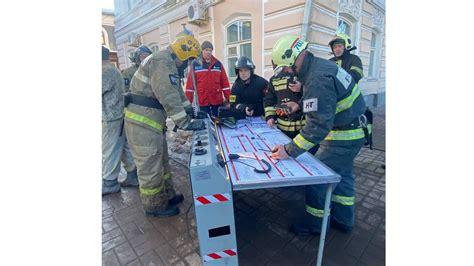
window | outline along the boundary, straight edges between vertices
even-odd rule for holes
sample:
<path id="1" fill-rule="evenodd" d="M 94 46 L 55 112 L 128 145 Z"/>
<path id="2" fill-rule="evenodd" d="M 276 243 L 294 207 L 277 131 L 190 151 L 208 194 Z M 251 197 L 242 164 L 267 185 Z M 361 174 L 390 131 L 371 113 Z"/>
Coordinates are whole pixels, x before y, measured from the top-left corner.
<path id="1" fill-rule="evenodd" d="M 153 53 L 155 53 L 159 51 L 159 45 L 155 42 L 151 43 L 148 45 L 148 46 Z"/>
<path id="2" fill-rule="evenodd" d="M 226 48 L 227 68 L 229 77 L 236 77 L 234 70 L 235 64 L 239 57 L 245 56 L 252 59 L 251 44 L 251 21 L 236 21 L 229 25 L 226 29 L 227 36 L 226 37 Z"/>
<path id="3" fill-rule="evenodd" d="M 338 22 L 337 32 L 340 33 L 344 33 L 346 34 L 352 38 L 352 31 L 351 33 L 352 28 L 351 24 L 347 21 L 342 19 L 341 18 Z"/>
<path id="4" fill-rule="evenodd" d="M 369 72 L 369 77 L 376 77 L 377 75 L 377 66 L 376 68 L 377 60 L 377 50 L 378 36 L 379 35 L 374 32 L 372 32 L 370 50 L 369 65 L 369 69 L 368 74 Z"/>

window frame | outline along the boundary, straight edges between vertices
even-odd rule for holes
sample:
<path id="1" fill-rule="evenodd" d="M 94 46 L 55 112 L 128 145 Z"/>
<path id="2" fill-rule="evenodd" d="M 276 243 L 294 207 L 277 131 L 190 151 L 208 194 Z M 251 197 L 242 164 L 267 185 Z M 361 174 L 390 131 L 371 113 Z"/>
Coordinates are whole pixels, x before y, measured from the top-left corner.
<path id="1" fill-rule="evenodd" d="M 360 37 L 360 20 L 357 19 L 351 15 L 347 13 L 343 12 L 337 14 L 336 31 L 337 33 L 339 29 L 339 21 L 341 20 L 350 26 L 350 34 L 348 34 L 350 37 L 353 46 L 359 47 Z M 352 53 L 358 55 L 359 53 L 359 49 L 355 49 Z"/>
<path id="2" fill-rule="evenodd" d="M 227 23 L 224 27 L 225 37 L 224 35 L 225 45 L 224 43 L 225 49 L 224 53 L 225 57 L 225 62 L 227 70 L 228 78 L 236 78 L 237 76 L 234 71 L 235 65 L 229 65 L 229 60 L 233 58 L 237 60 L 242 56 L 241 50 L 243 45 L 250 44 L 250 55 L 245 55 L 251 58 L 252 56 L 252 22 L 251 18 L 245 17 L 241 17 L 233 20 Z M 228 42 L 229 33 L 228 35 L 228 28 L 237 23 L 237 41 Z M 242 25 L 246 22 L 250 22 L 250 38 L 243 40 L 241 35 L 243 26 Z M 235 47 L 236 47 L 236 55 L 229 55 L 229 49 Z"/>
<path id="3" fill-rule="evenodd" d="M 371 32 L 371 39 L 370 44 L 369 59 L 368 74 L 368 78 L 375 79 L 379 78 L 380 59 L 381 41 L 381 32 L 374 28 L 373 28 Z M 375 43 L 372 45 L 373 41 Z M 372 53 L 373 55 L 373 60 L 372 57 Z M 374 39 L 372 38 L 375 37 Z"/>

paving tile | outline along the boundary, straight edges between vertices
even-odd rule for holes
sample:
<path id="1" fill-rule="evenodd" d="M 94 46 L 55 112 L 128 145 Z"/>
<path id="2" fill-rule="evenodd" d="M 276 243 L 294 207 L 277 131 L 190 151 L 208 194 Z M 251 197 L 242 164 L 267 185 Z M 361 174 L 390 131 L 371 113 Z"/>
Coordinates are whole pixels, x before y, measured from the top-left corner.
<path id="1" fill-rule="evenodd" d="M 251 244 L 241 249 L 238 249 L 238 253 L 239 265 L 263 265 L 263 264 L 267 259 L 268 258 L 264 258 L 263 252 L 260 248 L 255 246 Z"/>
<path id="2" fill-rule="evenodd" d="M 110 231 L 119 227 L 118 223 L 115 220 L 113 216 L 102 219 L 102 226 L 105 232 L 106 232 Z"/>
<path id="3" fill-rule="evenodd" d="M 122 235 L 119 235 L 119 236 L 103 243 L 102 244 L 102 252 L 105 252 L 118 246 L 125 242 L 126 242 L 126 238 Z"/>
<path id="4" fill-rule="evenodd" d="M 119 266 L 120 264 L 117 257 L 112 249 L 107 252 L 103 253 L 102 258 L 102 265 L 105 266 Z"/>
<path id="5" fill-rule="evenodd" d="M 193 244 L 190 242 L 188 242 L 176 248 L 176 252 L 177 252 L 179 256 L 184 257 L 185 257 L 192 252 L 193 252 L 194 248 Z"/>
<path id="6" fill-rule="evenodd" d="M 351 266 L 356 265 L 358 259 L 354 257 L 344 253 L 335 255 L 329 254 L 324 254 L 323 257 L 322 263 L 323 265 L 336 266 Z M 310 265 L 316 265 L 316 259 L 309 264 Z"/>
<path id="7" fill-rule="evenodd" d="M 137 259 L 127 264 L 127 266 L 142 266 L 142 264 L 139 259 Z"/>
<path id="8" fill-rule="evenodd" d="M 183 260 L 179 260 L 170 264 L 172 266 L 187 266 L 185 262 Z"/>
<path id="9" fill-rule="evenodd" d="M 160 257 L 165 264 L 171 264 L 176 263 L 181 260 L 180 256 L 178 254 L 175 249 L 174 249 L 170 246 L 167 244 L 162 244 L 154 249 L 155 251 Z"/>
<path id="10" fill-rule="evenodd" d="M 178 218 L 176 215 L 175 217 L 163 218 L 150 218 L 150 220 L 153 225 L 161 234 L 166 240 L 170 240 L 174 239 L 180 235 L 180 234 L 175 228 L 172 224 L 177 222 Z M 190 220 L 190 225 L 194 225 L 191 222 Z"/>
<path id="11" fill-rule="evenodd" d="M 382 219 L 382 217 L 376 213 L 371 213 L 367 216 L 366 221 L 369 225 L 375 226 L 373 227 L 378 227 Z"/>
<path id="12" fill-rule="evenodd" d="M 344 248 L 344 253 L 345 253 L 356 258 L 359 258 L 369 244 L 370 239 L 368 235 L 353 235 L 348 243 Z"/>
<path id="13" fill-rule="evenodd" d="M 158 266 L 165 265 L 161 260 L 154 250 L 151 250 L 149 251 L 141 256 L 140 255 L 140 260 L 143 266 Z"/>
<path id="14" fill-rule="evenodd" d="M 116 228 L 108 232 L 103 234 L 102 237 L 102 243 L 106 242 L 122 234 L 122 230 L 121 232 L 120 228 Z"/>
<path id="15" fill-rule="evenodd" d="M 187 264 L 190 265 L 194 266 L 195 265 L 202 265 L 201 257 L 200 257 L 198 253 L 194 252 L 185 257 L 184 259 Z"/>
<path id="16" fill-rule="evenodd" d="M 124 265 L 130 262 L 131 262 L 137 258 L 137 256 L 128 242 L 126 242 L 122 244 L 115 248 L 115 252 L 121 264 Z"/>
<path id="17" fill-rule="evenodd" d="M 374 265 L 376 266 L 381 265 L 385 265 L 385 249 L 380 248 L 372 245 L 369 245 L 361 257 L 360 260 L 368 265 Z"/>
<path id="18" fill-rule="evenodd" d="M 316 252 L 312 254 L 304 253 L 294 247 L 289 246 L 285 248 L 278 252 L 272 257 L 267 261 L 265 265 L 286 265 L 290 266 L 295 265 L 306 265 L 311 262 L 313 258 L 315 258 L 317 253 Z"/>

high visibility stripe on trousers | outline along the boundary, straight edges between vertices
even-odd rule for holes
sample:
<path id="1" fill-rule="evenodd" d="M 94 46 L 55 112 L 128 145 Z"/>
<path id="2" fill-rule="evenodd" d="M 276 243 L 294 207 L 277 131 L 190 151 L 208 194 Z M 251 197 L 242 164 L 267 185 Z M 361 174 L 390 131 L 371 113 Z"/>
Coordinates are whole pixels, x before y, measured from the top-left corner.
<path id="1" fill-rule="evenodd" d="M 160 131 L 164 130 L 163 129 L 163 126 L 157 122 L 147 117 L 127 110 L 125 110 L 125 117 L 129 118 L 129 119 L 137 121 L 145 124 Z"/>
<path id="2" fill-rule="evenodd" d="M 350 197 L 342 196 L 334 194 L 332 196 L 332 201 L 341 204 L 341 205 L 350 206 L 354 205 L 355 200 L 354 196 Z"/>
<path id="3" fill-rule="evenodd" d="M 323 218 L 324 214 L 324 209 L 320 209 L 314 208 L 308 205 L 306 205 L 306 211 L 310 214 L 318 218 Z M 329 208 L 329 212 L 330 214 L 330 210 Z"/>
<path id="4" fill-rule="evenodd" d="M 155 195 L 159 193 L 164 189 L 165 185 L 164 181 L 161 186 L 153 188 L 145 188 L 141 186 L 140 187 L 139 189 L 141 194 L 145 195 L 150 197 Z M 171 178 L 171 174 L 168 173 L 168 174 L 163 175 L 163 179 L 165 180 L 169 180 Z"/>

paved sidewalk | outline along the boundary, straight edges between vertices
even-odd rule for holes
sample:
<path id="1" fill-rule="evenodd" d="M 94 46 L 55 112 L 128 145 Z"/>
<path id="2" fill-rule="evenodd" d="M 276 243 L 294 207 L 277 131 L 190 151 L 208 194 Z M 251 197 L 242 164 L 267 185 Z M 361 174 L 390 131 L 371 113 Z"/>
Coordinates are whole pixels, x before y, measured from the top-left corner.
<path id="1" fill-rule="evenodd" d="M 167 218 L 148 218 L 144 216 L 137 188 L 124 188 L 121 193 L 104 196 L 102 200 L 103 223 L 102 228 L 103 265 L 200 265 L 199 243 L 196 237 L 196 226 L 192 206 L 186 219 L 186 213 L 191 204 L 191 193 L 187 170 L 179 159 L 171 160 L 172 171 L 174 175 L 175 185 L 185 196 L 185 202 L 179 206 L 181 212 L 179 216 Z M 234 203 L 239 260 L 240 265 L 315 265 L 319 237 L 303 237 L 297 236 L 288 231 L 290 225 L 304 209 L 304 187 L 292 187 L 241 191 L 234 192 Z M 355 161 L 356 191 L 356 224 L 351 234 L 345 234 L 333 229 L 328 232 L 324 254 L 323 265 L 339 265 L 343 266 L 358 265 L 385 265 L 385 171 L 381 166 L 385 164 L 385 107 L 373 109 L 375 116 L 374 135 L 374 150 L 363 148 Z"/>

